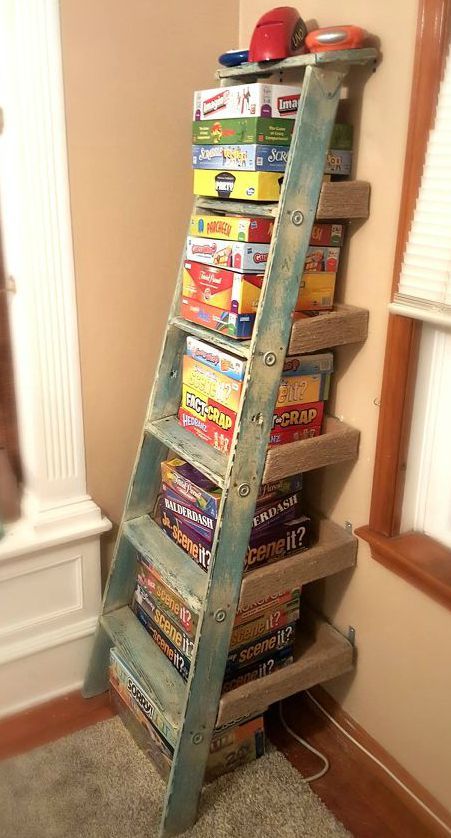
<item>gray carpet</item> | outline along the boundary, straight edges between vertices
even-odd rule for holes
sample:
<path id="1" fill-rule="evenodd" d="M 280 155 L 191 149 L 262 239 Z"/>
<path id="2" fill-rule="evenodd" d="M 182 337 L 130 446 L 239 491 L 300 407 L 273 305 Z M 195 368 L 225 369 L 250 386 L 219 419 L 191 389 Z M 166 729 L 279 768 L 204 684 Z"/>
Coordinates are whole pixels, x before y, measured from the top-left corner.
<path id="1" fill-rule="evenodd" d="M 0 838 L 156 838 L 164 785 L 118 719 L 112 719 L 0 764 Z M 191 831 L 185 833 L 186 838 L 315 838 L 349 838 L 349 834 L 313 793 L 280 752 L 272 751 L 253 764 L 223 777 L 207 787 L 203 795 L 200 819 Z"/>

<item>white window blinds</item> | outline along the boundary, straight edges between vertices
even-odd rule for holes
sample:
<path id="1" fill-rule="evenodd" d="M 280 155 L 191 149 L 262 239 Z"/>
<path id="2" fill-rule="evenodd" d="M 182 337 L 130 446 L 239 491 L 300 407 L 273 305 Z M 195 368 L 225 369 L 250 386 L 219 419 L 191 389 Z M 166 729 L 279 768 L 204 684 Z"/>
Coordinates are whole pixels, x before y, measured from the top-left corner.
<path id="1" fill-rule="evenodd" d="M 451 328 L 451 92 L 451 47 L 447 57 L 445 73 L 440 87 L 435 122 L 429 136 L 425 162 L 412 224 L 404 254 L 397 292 L 389 308 L 391 312 L 423 320 Z"/>

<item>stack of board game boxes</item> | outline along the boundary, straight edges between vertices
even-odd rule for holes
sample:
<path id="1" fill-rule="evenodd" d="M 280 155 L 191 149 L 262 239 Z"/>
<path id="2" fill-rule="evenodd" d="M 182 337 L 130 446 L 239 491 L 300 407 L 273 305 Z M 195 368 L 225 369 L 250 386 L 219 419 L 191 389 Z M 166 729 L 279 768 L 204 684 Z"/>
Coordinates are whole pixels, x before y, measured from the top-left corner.
<path id="1" fill-rule="evenodd" d="M 246 361 L 196 338 L 189 336 L 186 340 L 186 349 L 183 357 L 181 402 L 178 414 L 180 424 L 187 430 L 224 453 L 228 453 L 233 436 L 246 369 Z M 286 357 L 273 416 L 273 427 L 268 441 L 270 447 L 321 435 L 324 410 L 324 402 L 328 398 L 330 379 L 333 368 L 333 356 L 330 352 Z"/>
<path id="2" fill-rule="evenodd" d="M 251 336 L 269 252 L 274 221 L 270 218 L 233 216 L 233 199 L 277 201 L 279 197 L 300 93 L 300 87 L 255 83 L 216 90 L 198 91 L 194 97 L 193 148 L 194 194 L 224 199 L 224 215 L 192 215 L 183 273 L 181 313 L 186 319 L 238 339 L 247 339 Z M 315 315 L 332 308 L 341 247 L 344 235 L 344 224 L 314 224 L 295 308 L 295 318 Z M 326 177 L 344 177 L 350 175 L 352 158 L 352 126 L 338 123 L 334 127 L 325 167 Z"/>

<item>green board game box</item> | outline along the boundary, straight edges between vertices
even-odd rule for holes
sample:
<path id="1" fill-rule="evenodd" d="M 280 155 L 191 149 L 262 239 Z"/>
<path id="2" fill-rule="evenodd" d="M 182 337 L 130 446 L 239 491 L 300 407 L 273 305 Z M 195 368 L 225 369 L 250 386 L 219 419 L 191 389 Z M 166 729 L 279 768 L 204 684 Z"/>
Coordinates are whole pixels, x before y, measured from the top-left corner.
<path id="1" fill-rule="evenodd" d="M 294 119 L 253 117 L 243 117 L 243 118 L 193 121 L 192 141 L 194 145 L 202 144 L 207 145 L 266 144 L 288 146 L 290 145 L 294 123 Z M 333 129 L 329 148 L 351 151 L 353 146 L 353 126 L 348 124 L 336 123 Z"/>

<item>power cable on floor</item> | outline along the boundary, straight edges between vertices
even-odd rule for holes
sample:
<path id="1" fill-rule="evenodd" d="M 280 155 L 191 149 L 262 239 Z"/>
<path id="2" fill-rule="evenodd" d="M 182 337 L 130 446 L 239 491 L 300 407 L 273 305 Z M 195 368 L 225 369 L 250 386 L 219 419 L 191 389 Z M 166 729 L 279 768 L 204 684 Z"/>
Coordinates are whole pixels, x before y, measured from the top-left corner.
<path id="1" fill-rule="evenodd" d="M 329 759 L 322 754 L 301 737 L 292 730 L 287 723 L 284 717 L 282 707 L 282 702 L 279 702 L 279 715 L 281 723 L 285 730 L 300 744 L 306 749 L 318 757 L 323 762 L 324 766 L 318 773 L 306 778 L 302 777 L 303 781 L 307 783 L 310 783 L 324 776 L 330 767 Z"/>

